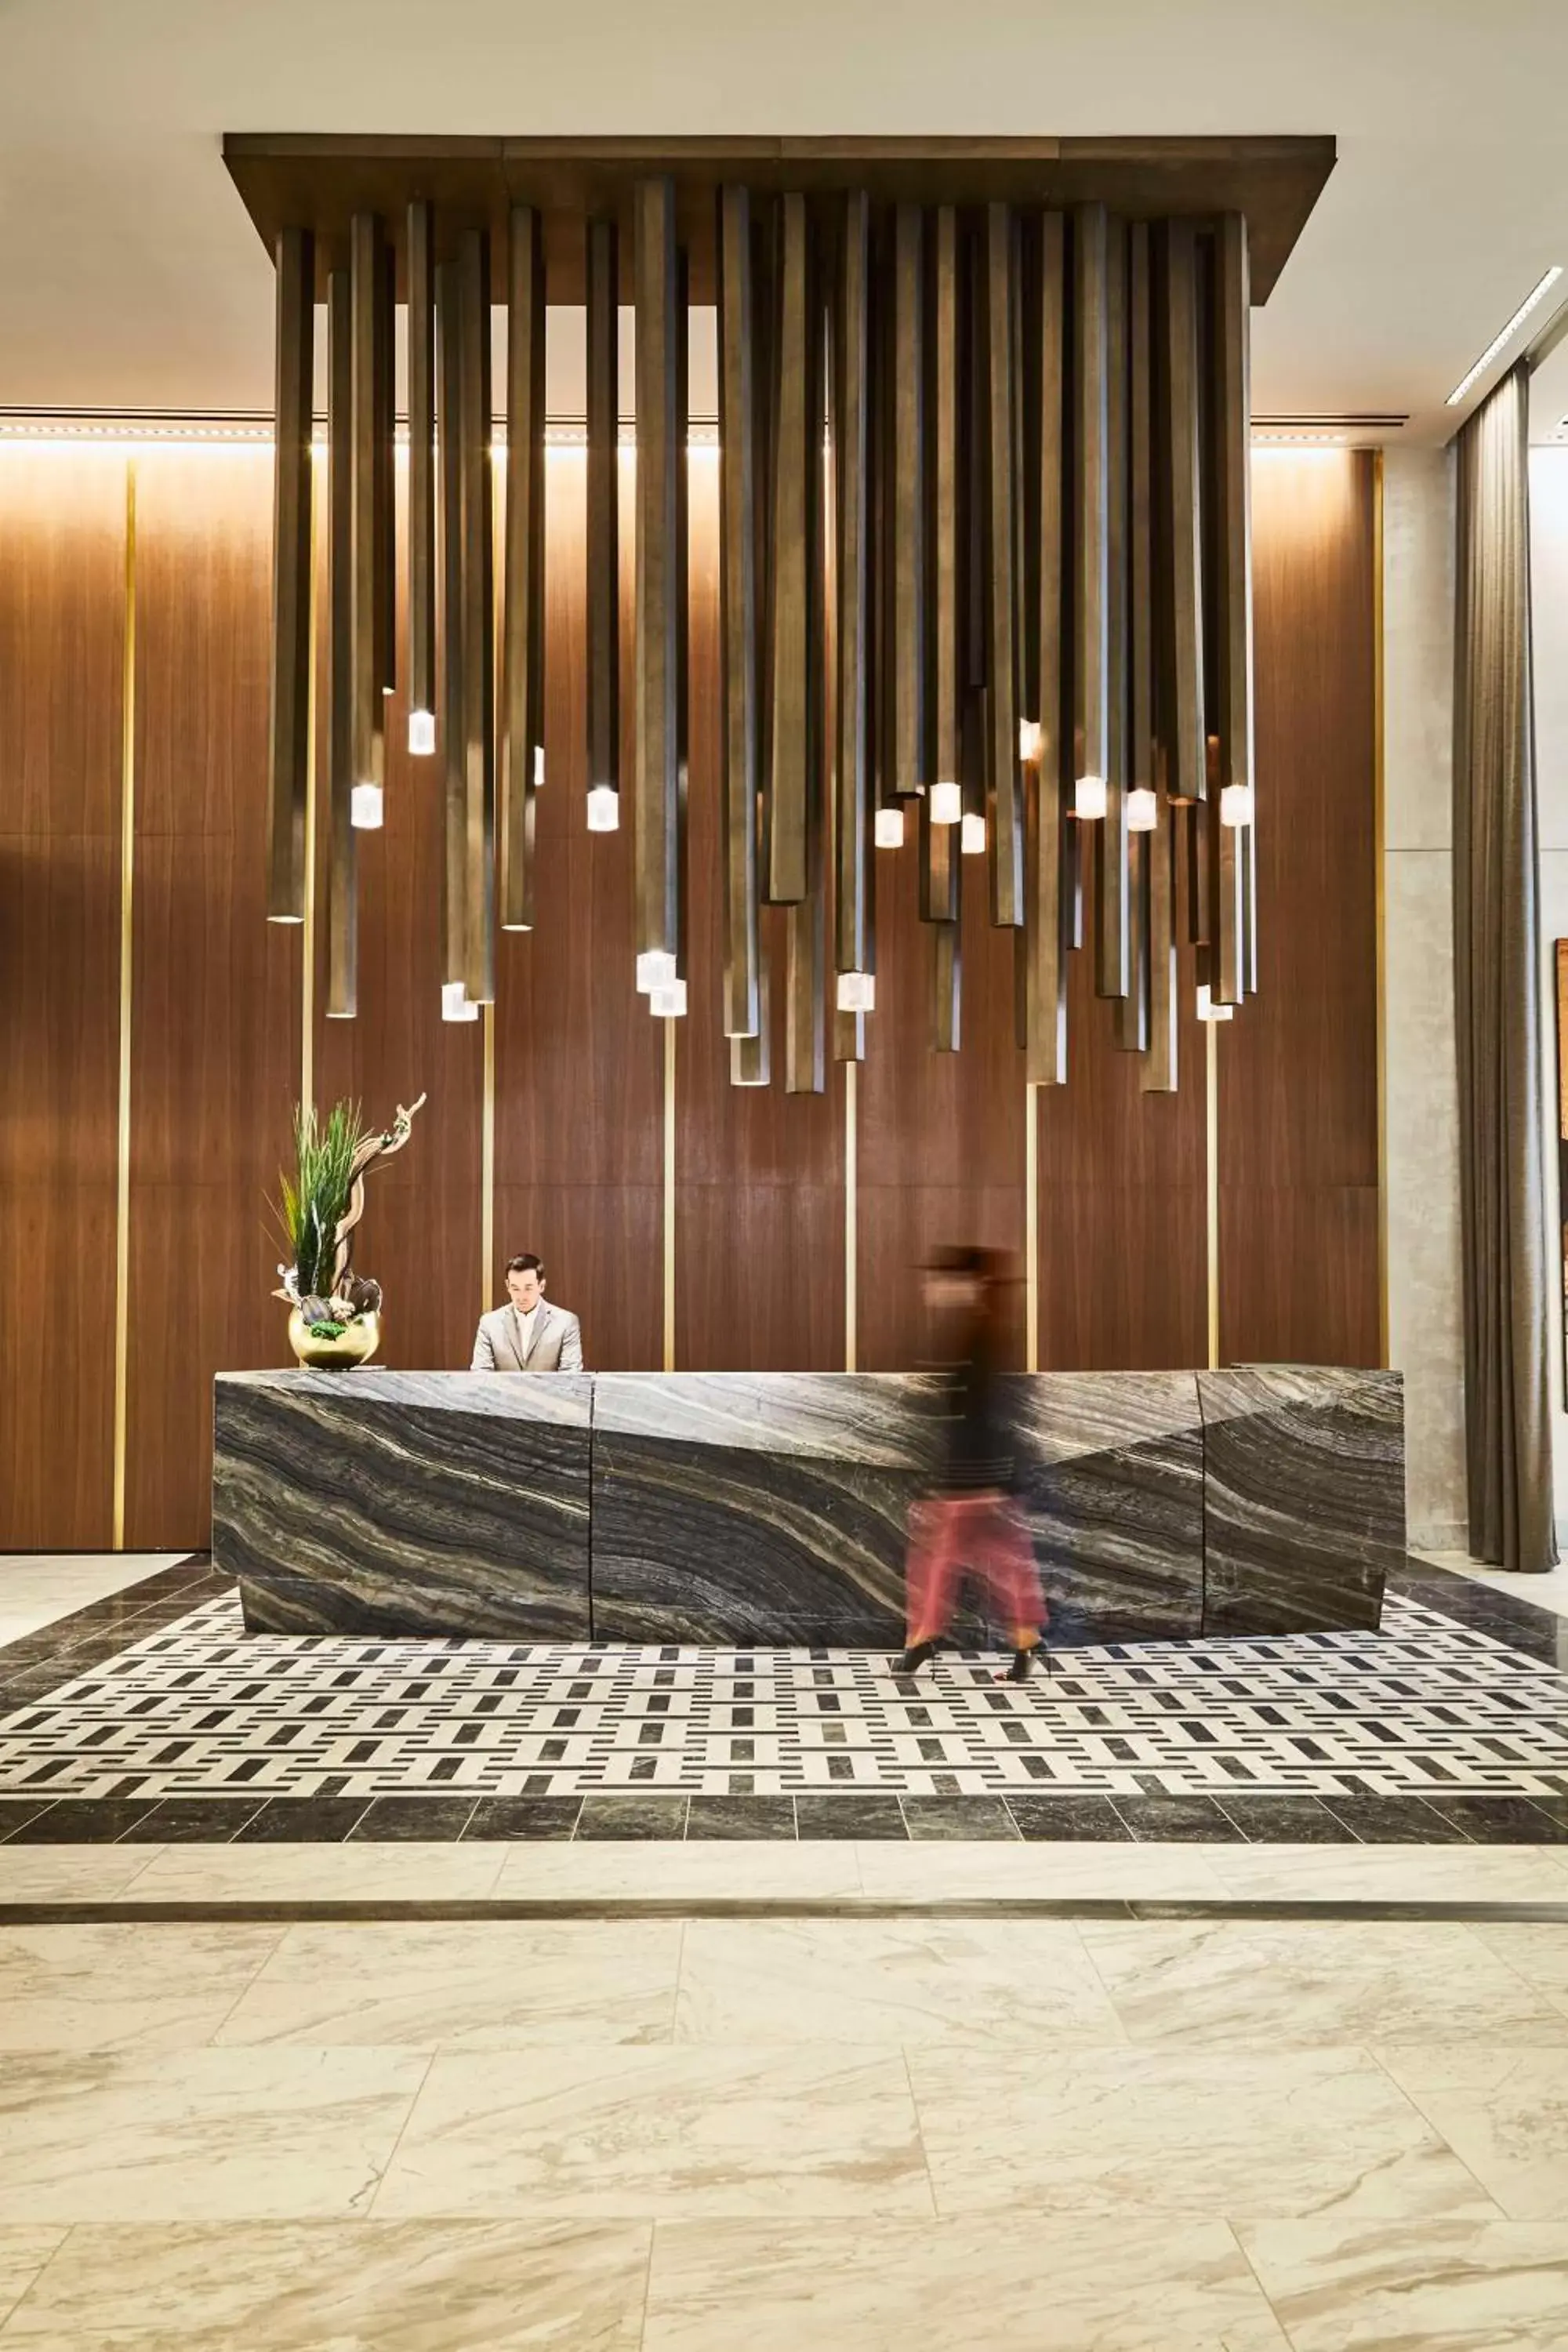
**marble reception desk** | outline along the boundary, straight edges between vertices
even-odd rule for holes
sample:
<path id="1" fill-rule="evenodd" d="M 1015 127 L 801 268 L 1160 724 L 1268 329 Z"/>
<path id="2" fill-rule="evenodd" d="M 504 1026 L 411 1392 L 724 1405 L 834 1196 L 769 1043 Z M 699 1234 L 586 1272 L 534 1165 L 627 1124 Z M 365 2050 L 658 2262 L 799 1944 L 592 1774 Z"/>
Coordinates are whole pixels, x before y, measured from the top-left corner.
<path id="1" fill-rule="evenodd" d="M 438 1633 L 521 1639 L 812 1646 L 896 1645 L 901 1638 L 904 1524 L 910 1502 L 929 1488 L 939 1438 L 930 1378 L 898 1374 L 616 1373 L 534 1376 L 362 1370 L 221 1374 L 216 1381 L 213 1561 L 238 1580 L 247 1625 L 258 1630 Z M 1385 1577 L 1405 1553 L 1403 1391 L 1398 1373 L 1313 1367 L 1232 1367 L 1220 1371 L 1019 1374 L 1011 1382 L 1020 1499 L 1031 1526 L 1057 1638 L 1086 1642 L 1363 1629 L 1378 1624 Z"/>

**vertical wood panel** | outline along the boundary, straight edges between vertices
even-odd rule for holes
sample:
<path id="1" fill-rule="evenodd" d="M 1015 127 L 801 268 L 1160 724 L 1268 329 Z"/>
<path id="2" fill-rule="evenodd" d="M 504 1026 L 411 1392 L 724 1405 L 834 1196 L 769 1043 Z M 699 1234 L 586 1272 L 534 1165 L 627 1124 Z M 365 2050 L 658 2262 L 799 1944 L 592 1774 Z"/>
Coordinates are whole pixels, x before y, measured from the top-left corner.
<path id="1" fill-rule="evenodd" d="M 500 940 L 496 1015 L 496 1265 L 487 1270 L 489 1302 L 503 1297 L 500 1267 L 510 1255 L 534 1249 L 546 1260 L 550 1294 L 581 1317 L 586 1363 L 597 1369 L 654 1368 L 661 1360 L 662 1039 L 635 988 L 633 841 L 630 829 L 591 835 L 585 825 L 586 562 L 586 453 L 554 446 L 546 455 L 546 786 L 537 803 L 537 920 L 534 932 Z M 619 574 L 623 631 L 629 641 L 633 604 L 630 498 L 624 499 Z M 629 768 L 634 712 L 624 705 L 621 758 Z M 621 487 L 630 488 L 630 452 Z"/>
<path id="2" fill-rule="evenodd" d="M 717 623 L 718 465 L 700 450 L 691 459 L 691 596 L 689 1015 L 679 1025 L 676 1161 L 677 1336 L 682 1369 L 835 1369 L 843 1366 L 843 1112 L 837 1084 L 816 1095 L 789 1095 L 780 1082 L 784 1013 L 781 991 L 763 992 L 774 1082 L 768 1086 L 733 1086 L 722 1023 L 723 984 L 720 686 Z M 795 910 L 763 908 L 762 931 L 775 970 L 784 968 L 784 930 Z"/>
<path id="3" fill-rule="evenodd" d="M 1025 1062 L 1014 1041 L 1014 947 L 1008 933 L 992 927 L 982 891 L 967 892 L 961 925 L 963 981 L 962 1049 L 952 1054 L 931 1050 L 933 928 L 920 922 L 913 844 L 883 856 L 879 877 L 878 1002 L 859 1083 L 858 1320 L 860 1366 L 869 1370 L 910 1369 L 931 1357 L 933 1339 L 920 1296 L 919 1266 L 933 1244 L 984 1243 L 1023 1257 Z M 1024 1363 L 1021 1283 L 1015 1361 Z"/>
<path id="4" fill-rule="evenodd" d="M 126 1545 L 135 1550 L 201 1546 L 208 1539 L 211 1387 L 216 1371 L 288 1362 L 285 1307 L 269 1297 L 281 1252 L 266 1203 L 289 1152 L 290 1118 L 299 1082 L 300 932 L 266 922 L 269 469 L 266 451 L 195 448 L 141 454 L 137 461 L 136 790 Z"/>
<path id="5" fill-rule="evenodd" d="M 21 446 L 0 447 L 0 1549 L 106 1548 L 111 1538 L 112 1503 L 121 693 L 125 603 L 125 459 L 116 454 Z"/>
<path id="6" fill-rule="evenodd" d="M 385 1287 L 381 1362 L 405 1368 L 445 1368 L 468 1363 L 480 1298 L 480 1131 L 483 1071 L 481 1024 L 447 1024 L 441 1020 L 444 806 L 428 762 L 408 754 L 405 698 L 400 690 L 386 702 L 387 783 L 384 827 L 363 836 L 359 845 L 359 1013 L 354 1021 L 321 1021 L 315 1034 L 315 1091 L 323 1109 L 341 1096 L 358 1100 L 367 1119 L 380 1126 L 425 1090 L 428 1098 L 408 1145 L 369 1180 L 365 1219 L 356 1236 L 355 1265 Z"/>
<path id="7" fill-rule="evenodd" d="M 1257 768 L 1268 818 L 1258 845 L 1259 993 L 1219 1034 L 1221 1341 L 1226 1360 L 1375 1363 L 1379 1353 L 1373 460 L 1368 453 L 1260 453 L 1253 461 L 1257 672 Z"/>

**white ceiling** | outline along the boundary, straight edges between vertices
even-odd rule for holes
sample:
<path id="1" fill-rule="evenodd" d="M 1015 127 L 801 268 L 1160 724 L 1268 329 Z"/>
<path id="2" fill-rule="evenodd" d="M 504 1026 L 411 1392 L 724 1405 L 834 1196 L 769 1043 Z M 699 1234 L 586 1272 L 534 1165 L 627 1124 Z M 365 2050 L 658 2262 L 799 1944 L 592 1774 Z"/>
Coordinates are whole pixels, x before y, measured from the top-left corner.
<path id="1" fill-rule="evenodd" d="M 580 132 L 1186 134 L 1331 132 L 1341 161 L 1271 300 L 1255 320 L 1255 405 L 1258 412 L 1410 411 L 1406 438 L 1445 438 L 1457 420 L 1443 399 L 1550 262 L 1568 263 L 1568 5 L 1557 0 L 0 0 L 0 404 L 262 409 L 270 404 L 270 268 L 219 158 L 225 130 L 467 133 Z M 1560 395 L 1537 403 L 1539 433 L 1568 411 L 1568 358 L 1561 354 Z"/>

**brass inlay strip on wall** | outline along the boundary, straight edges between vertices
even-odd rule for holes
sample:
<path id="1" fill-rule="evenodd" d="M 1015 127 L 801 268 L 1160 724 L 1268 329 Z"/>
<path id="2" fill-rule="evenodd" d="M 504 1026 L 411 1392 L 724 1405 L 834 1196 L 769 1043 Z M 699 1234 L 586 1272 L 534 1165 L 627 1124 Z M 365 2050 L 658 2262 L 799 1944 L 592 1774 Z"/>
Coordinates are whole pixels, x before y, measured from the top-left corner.
<path id="1" fill-rule="evenodd" d="M 481 1234 L 481 1313 L 488 1312 L 492 1305 L 495 1265 L 495 1144 L 496 1078 L 495 1004 L 488 1002 L 481 1006 L 483 1057 L 480 1188 Z"/>
<path id="2" fill-rule="evenodd" d="M 845 1214 L 844 1218 L 845 1335 L 845 1370 L 854 1371 L 858 1367 L 858 1061 L 848 1060 L 843 1064 L 845 1078 Z"/>
<path id="3" fill-rule="evenodd" d="M 112 1478 L 112 1549 L 124 1549 L 127 1466 L 128 1401 L 133 879 L 135 828 L 136 526 L 136 470 L 134 458 L 128 458 L 126 468 L 121 775 L 121 832 L 113 1455 Z"/>
<path id="4" fill-rule="evenodd" d="M 1207 1353 L 1209 1369 L 1218 1369 L 1220 1360 L 1219 1213 L 1217 1025 L 1212 1019 L 1205 1024 L 1205 1151 Z"/>
<path id="5" fill-rule="evenodd" d="M 318 627 L 319 497 L 323 462 L 312 452 L 310 471 L 310 614 L 308 625 L 310 651 L 308 688 L 305 831 L 303 869 L 303 919 L 301 934 L 301 1020 L 300 1102 L 307 1108 L 313 1103 L 313 1051 L 317 857 L 316 836 L 318 774 L 317 736 L 320 647 Z"/>
<path id="6" fill-rule="evenodd" d="M 663 1223 L 662 1243 L 663 1293 L 662 1297 L 662 1367 L 666 1371 L 675 1370 L 676 1318 L 675 1274 L 675 1181 L 677 1020 L 663 1020 L 664 1039 Z"/>
<path id="7" fill-rule="evenodd" d="M 1039 1086 L 1027 1082 L 1025 1088 L 1026 1116 L 1025 1139 L 1026 1293 L 1026 1370 L 1031 1372 L 1039 1370 L 1038 1138 Z"/>
<path id="8" fill-rule="evenodd" d="M 1386 1052 L 1385 769 L 1384 753 L 1384 451 L 1376 450 L 1373 463 L 1374 866 L 1376 1011 L 1379 1364 L 1390 1363 Z"/>

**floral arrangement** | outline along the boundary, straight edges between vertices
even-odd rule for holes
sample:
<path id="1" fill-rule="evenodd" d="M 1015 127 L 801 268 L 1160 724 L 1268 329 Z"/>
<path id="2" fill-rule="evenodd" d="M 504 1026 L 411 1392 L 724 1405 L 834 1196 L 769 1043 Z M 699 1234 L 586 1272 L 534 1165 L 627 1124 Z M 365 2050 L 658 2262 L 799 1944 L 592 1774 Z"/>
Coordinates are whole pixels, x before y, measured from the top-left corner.
<path id="1" fill-rule="evenodd" d="M 375 1349 L 383 1293 L 377 1281 L 353 1273 L 353 1235 L 363 1213 L 365 1176 L 374 1164 L 404 1147 L 424 1095 L 408 1108 L 399 1106 L 393 1126 L 384 1132 L 365 1127 L 358 1103 L 340 1100 L 321 1120 L 313 1106 L 296 1105 L 294 1118 L 295 1171 L 280 1173 L 276 1213 L 291 1261 L 278 1265 L 281 1286 L 277 1294 L 298 1318 L 296 1352 L 307 1360 L 306 1348 L 351 1339 L 358 1327 L 363 1343 L 348 1351 L 360 1359 Z"/>

